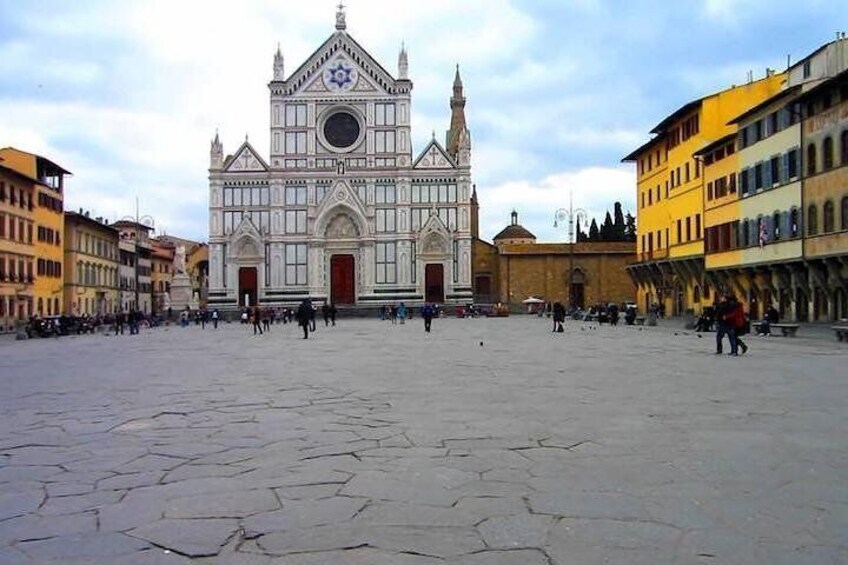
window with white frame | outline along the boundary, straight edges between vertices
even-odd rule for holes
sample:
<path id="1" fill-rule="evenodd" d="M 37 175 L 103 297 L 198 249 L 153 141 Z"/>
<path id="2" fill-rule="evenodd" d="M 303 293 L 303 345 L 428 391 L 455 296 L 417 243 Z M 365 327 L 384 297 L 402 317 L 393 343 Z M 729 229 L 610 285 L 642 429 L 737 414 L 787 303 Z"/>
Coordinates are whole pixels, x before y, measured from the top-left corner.
<path id="1" fill-rule="evenodd" d="M 306 104 L 286 104 L 285 119 L 285 127 L 306 127 Z"/>
<path id="2" fill-rule="evenodd" d="M 457 217 L 457 208 L 439 208 L 438 213 L 439 217 L 442 222 L 449 230 L 453 231 L 457 229 L 456 219 Z"/>
<path id="3" fill-rule="evenodd" d="M 287 210 L 285 213 L 285 233 L 290 234 L 306 234 L 307 218 L 307 210 Z"/>
<path id="4" fill-rule="evenodd" d="M 395 107 L 395 103 L 375 103 L 375 125 L 380 126 L 389 126 L 396 125 Z"/>
<path id="5" fill-rule="evenodd" d="M 454 183 L 439 183 L 434 181 L 432 184 L 428 183 L 414 183 L 412 187 L 412 203 L 449 203 L 457 202 L 457 185 Z"/>
<path id="6" fill-rule="evenodd" d="M 286 132 L 285 137 L 285 154 L 302 154 L 306 153 L 306 132 Z"/>
<path id="7" fill-rule="evenodd" d="M 307 206 L 307 188 L 303 185 L 288 185 L 285 189 L 285 206 Z"/>
<path id="8" fill-rule="evenodd" d="M 376 280 L 377 284 L 392 284 L 396 282 L 396 244 L 393 242 L 376 243 Z"/>
<path id="9" fill-rule="evenodd" d="M 285 247 L 285 263 L 286 267 L 285 282 L 286 286 L 302 286 L 307 284 L 307 244 L 287 244 Z"/>
<path id="10" fill-rule="evenodd" d="M 375 132 L 375 153 L 396 153 L 396 132 L 393 130 L 379 130 Z"/>
<path id="11" fill-rule="evenodd" d="M 354 183 L 354 189 L 356 193 L 362 204 L 367 204 L 367 186 L 363 183 Z"/>
<path id="12" fill-rule="evenodd" d="M 376 231 L 381 233 L 392 232 L 396 232 L 396 210 L 392 208 L 388 209 L 376 209 Z"/>
<path id="13" fill-rule="evenodd" d="M 394 184 L 377 184 L 375 187 L 375 204 L 392 204 L 396 203 L 396 188 Z"/>

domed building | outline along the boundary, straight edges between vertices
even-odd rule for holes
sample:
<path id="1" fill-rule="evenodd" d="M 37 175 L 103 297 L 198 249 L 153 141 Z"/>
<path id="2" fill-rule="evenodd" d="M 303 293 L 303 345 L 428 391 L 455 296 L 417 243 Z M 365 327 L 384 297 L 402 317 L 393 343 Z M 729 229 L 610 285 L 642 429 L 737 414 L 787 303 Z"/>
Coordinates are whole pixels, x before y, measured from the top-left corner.
<path id="1" fill-rule="evenodd" d="M 532 244 L 536 243 L 536 239 L 535 235 L 518 223 L 518 214 L 514 209 L 511 214 L 511 223 L 494 237 L 493 241 L 496 246 L 516 244 Z"/>
<path id="2" fill-rule="evenodd" d="M 517 211 L 512 211 L 510 223 L 494 237 L 491 244 L 478 237 L 476 216 L 473 222 L 472 266 L 475 301 L 479 303 L 503 303 L 518 311 L 522 310 L 521 301 L 531 296 L 542 298 L 548 302 L 560 302 L 569 307 L 583 308 L 598 303 L 621 303 L 634 301 L 636 289 L 625 267 L 635 260 L 635 241 L 586 241 L 578 243 L 538 243 L 535 235 L 519 223 Z M 476 214 L 476 191 L 471 200 Z"/>

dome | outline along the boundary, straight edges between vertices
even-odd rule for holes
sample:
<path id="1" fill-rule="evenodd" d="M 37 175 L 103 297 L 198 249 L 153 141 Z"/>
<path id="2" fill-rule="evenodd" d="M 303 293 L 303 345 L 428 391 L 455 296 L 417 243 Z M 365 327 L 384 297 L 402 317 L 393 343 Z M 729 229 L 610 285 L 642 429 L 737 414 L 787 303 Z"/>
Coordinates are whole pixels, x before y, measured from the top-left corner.
<path id="1" fill-rule="evenodd" d="M 511 224 L 506 227 L 493 238 L 493 241 L 506 240 L 530 240 L 525 243 L 534 243 L 537 237 L 518 223 L 518 214 L 514 210 L 511 215 Z"/>

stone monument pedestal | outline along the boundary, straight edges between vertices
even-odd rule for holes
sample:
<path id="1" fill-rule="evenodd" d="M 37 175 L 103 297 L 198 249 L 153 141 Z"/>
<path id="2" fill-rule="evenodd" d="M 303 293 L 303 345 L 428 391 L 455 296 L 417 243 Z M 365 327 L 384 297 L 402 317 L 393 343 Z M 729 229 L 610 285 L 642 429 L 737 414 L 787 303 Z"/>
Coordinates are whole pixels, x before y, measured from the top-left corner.
<path id="1" fill-rule="evenodd" d="M 199 306 L 193 296 L 190 278 L 186 273 L 178 273 L 173 276 L 170 289 L 170 306 L 174 312 L 179 312 L 185 310 L 187 306 L 193 310 L 197 310 Z"/>

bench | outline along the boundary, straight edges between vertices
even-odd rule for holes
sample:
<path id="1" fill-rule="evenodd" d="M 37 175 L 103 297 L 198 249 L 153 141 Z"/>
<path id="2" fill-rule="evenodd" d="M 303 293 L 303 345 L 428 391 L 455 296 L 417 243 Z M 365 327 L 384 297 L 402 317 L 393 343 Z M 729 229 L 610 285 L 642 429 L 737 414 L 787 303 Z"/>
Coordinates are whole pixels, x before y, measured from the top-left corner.
<path id="1" fill-rule="evenodd" d="M 839 326 L 841 325 L 837 325 L 835 326 L 831 326 L 836 335 L 838 341 L 842 342 L 843 341 L 848 342 L 848 325 Z"/>
<path id="2" fill-rule="evenodd" d="M 773 323 L 769 325 L 772 330 L 780 329 L 783 336 L 794 337 L 796 333 L 799 328 L 799 324 L 779 323 Z"/>

